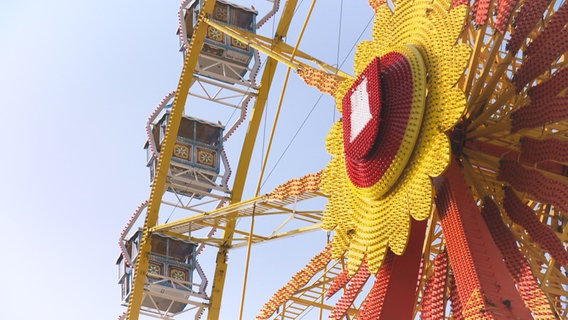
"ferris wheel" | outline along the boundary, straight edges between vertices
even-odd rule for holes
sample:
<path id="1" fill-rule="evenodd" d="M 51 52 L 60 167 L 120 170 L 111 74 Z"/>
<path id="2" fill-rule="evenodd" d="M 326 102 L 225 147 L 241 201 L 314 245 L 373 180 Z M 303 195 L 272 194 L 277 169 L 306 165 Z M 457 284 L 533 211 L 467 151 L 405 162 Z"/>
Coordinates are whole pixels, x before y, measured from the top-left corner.
<path id="1" fill-rule="evenodd" d="M 298 270 L 290 270 L 290 280 L 266 299 L 255 319 L 301 319 L 311 312 L 310 318 L 360 319 L 568 319 L 568 70 L 564 53 L 568 52 L 568 5 L 562 1 L 527 0 L 403 0 L 393 1 L 373 0 L 363 3 L 374 16 L 369 36 L 356 44 L 352 70 L 339 70 L 339 66 L 302 51 L 300 44 L 316 1 L 310 3 L 294 44 L 287 43 L 291 20 L 299 19 L 299 0 L 273 1 L 267 12 L 222 0 L 186 0 L 180 5 L 178 30 L 184 62 L 178 86 L 159 103 L 148 119 L 146 151 L 152 187 L 149 199 L 140 205 L 120 235 L 119 281 L 126 310 L 121 319 L 138 319 L 140 315 L 164 319 L 219 319 L 231 249 L 246 248 L 248 254 L 255 245 L 323 229 L 330 234 L 317 254 Z M 290 77 L 298 77 L 333 101 L 329 108 L 340 115 L 330 126 L 324 142 L 330 160 L 319 169 L 284 181 L 263 196 L 258 193 L 268 157 L 263 158 L 257 187 L 249 197 L 244 193 L 252 155 L 269 95 L 274 93 L 276 67 L 285 66 L 284 87 Z M 216 250 L 215 270 L 204 270 L 199 261 L 201 250 Z M 238 162 L 229 158 L 225 149 L 241 131 L 242 141 Z M 269 38 L 256 31 L 272 18 L 275 27 Z M 278 123 L 278 113 L 286 90 L 282 89 L 274 122 Z M 190 101 L 201 101 L 207 108 L 192 109 Z M 168 219 L 173 209 L 184 213 L 179 219 Z M 274 131 L 270 135 L 265 154 L 269 154 Z"/>

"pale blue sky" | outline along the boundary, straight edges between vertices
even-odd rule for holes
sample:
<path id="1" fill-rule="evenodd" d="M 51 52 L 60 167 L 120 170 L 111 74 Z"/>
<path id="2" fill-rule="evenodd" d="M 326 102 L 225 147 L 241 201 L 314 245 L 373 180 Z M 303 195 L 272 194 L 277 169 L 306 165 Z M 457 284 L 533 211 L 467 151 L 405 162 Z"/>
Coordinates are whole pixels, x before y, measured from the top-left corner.
<path id="1" fill-rule="evenodd" d="M 0 166 L 4 171 L 0 185 L 0 215 L 3 227 L 0 238 L 3 253 L 0 265 L 0 319 L 116 319 L 122 311 L 115 261 L 119 253 L 117 243 L 119 233 L 133 211 L 149 194 L 149 183 L 143 147 L 145 139 L 144 127 L 147 117 L 162 97 L 176 87 L 182 62 L 176 35 L 178 1 L 151 0 L 135 1 L 49 1 L 3 0 L 0 4 L 0 106 L 3 121 L 0 127 Z M 323 247 L 324 233 L 316 235 L 318 243 L 311 247 L 304 240 L 261 245 L 254 250 L 245 319 L 252 318 L 273 292 Z M 300 138 L 288 151 L 266 185 L 266 190 L 291 178 L 323 168 L 329 156 L 323 150 L 323 140 L 334 116 L 331 101 L 327 98 L 307 121 Z M 340 1 L 319 1 L 319 16 L 307 32 L 304 50 L 333 65 L 337 61 L 339 10 Z M 271 168 L 319 96 L 315 89 L 306 89 L 294 75 L 278 132 L 281 138 L 274 146 Z M 344 4 L 343 28 L 339 56 L 343 59 L 373 14 L 366 1 L 356 4 Z M 242 270 L 242 251 L 230 255 L 229 278 L 222 313 L 222 319 L 233 319 L 240 301 Z M 227 144 L 232 168 L 236 168 L 240 142 Z M 269 100 L 269 113 L 274 111 L 275 97 Z M 259 9 L 265 1 L 249 0 Z M 263 32 L 270 34 L 270 23 Z M 212 270 L 206 270 L 209 276 L 212 281 Z M 254 176 L 249 183 L 257 184 Z"/>

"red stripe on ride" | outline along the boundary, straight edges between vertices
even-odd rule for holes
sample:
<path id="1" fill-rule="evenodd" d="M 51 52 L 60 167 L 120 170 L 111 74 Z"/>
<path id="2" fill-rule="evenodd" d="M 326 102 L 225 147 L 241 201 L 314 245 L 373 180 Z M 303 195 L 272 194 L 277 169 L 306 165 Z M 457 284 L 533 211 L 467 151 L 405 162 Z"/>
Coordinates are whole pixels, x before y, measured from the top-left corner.
<path id="1" fill-rule="evenodd" d="M 346 165 L 349 178 L 354 185 L 361 188 L 369 187 L 375 184 L 380 180 L 391 165 L 394 158 L 400 147 L 406 131 L 411 110 L 413 91 L 412 70 L 410 64 L 402 53 L 392 52 L 380 58 L 380 74 L 381 96 L 380 126 L 371 151 L 361 159 L 350 158 L 348 154 L 345 154 Z"/>
<path id="2" fill-rule="evenodd" d="M 380 67 L 380 62 L 379 57 L 375 57 L 355 81 L 342 100 L 343 125 L 344 133 L 344 150 L 346 157 L 353 159 L 359 160 L 368 155 L 372 149 L 377 136 L 380 124 L 381 100 Z M 351 99 L 357 90 L 359 86 L 363 85 L 366 80 L 366 86 L 365 88 L 368 101 L 368 110 L 371 116 L 360 131 L 352 141 L 352 134 L 352 118 L 358 116 L 353 114 L 354 110 Z M 358 119 L 359 121 L 364 119 Z"/>

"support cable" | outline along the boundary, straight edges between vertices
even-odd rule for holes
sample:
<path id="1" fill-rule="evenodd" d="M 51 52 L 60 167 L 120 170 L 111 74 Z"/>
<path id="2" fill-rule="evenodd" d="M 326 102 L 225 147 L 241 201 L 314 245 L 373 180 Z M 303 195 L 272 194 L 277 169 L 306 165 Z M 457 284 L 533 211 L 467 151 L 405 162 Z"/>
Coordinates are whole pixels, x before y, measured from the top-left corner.
<path id="1" fill-rule="evenodd" d="M 341 44 L 342 23 L 343 11 L 343 0 L 341 0 L 340 3 L 339 18 L 339 22 L 337 42 L 336 63 L 337 69 L 339 69 L 339 60 Z M 336 119 L 336 109 L 332 107 L 332 122 L 335 123 Z"/>
<path id="2" fill-rule="evenodd" d="M 343 11 L 343 0 L 340 1 L 339 20 L 338 35 L 337 40 L 337 44 L 336 61 L 337 69 L 339 69 L 339 61 L 341 42 L 342 23 Z"/>
<path id="3" fill-rule="evenodd" d="M 316 101 L 309 112 L 306 116 L 301 124 L 298 128 L 280 156 L 266 177 L 265 181 L 261 184 L 261 189 L 268 180 L 277 167 L 284 156 L 295 140 L 299 133 L 303 128 L 307 122 L 307 121 L 319 103 L 323 96 L 323 94 L 321 94 Z M 356 46 L 360 41 L 362 37 L 365 32 L 369 27 L 374 18 L 374 14 L 368 21 L 365 27 L 361 32 L 352 46 L 350 50 L 341 62 L 337 69 L 340 70 L 347 60 L 351 53 L 352 53 Z M 333 111 L 335 118 L 335 108 Z"/>
<path id="4" fill-rule="evenodd" d="M 261 184 L 272 144 L 281 109 L 289 78 L 291 68 L 288 66 L 283 84 L 272 127 L 263 161 L 254 196 L 257 197 L 261 188 Z M 239 319 L 242 319 L 244 306 L 250 261 L 253 234 L 255 218 L 255 205 L 252 212 L 247 245 L 247 249 L 245 267 L 243 278 L 243 283 L 239 315 Z M 300 43 L 302 39 L 309 20 L 316 2 L 316 0 L 312 0 L 310 7 L 300 31 L 299 36 L 290 57 L 291 62 L 294 59 Z"/>

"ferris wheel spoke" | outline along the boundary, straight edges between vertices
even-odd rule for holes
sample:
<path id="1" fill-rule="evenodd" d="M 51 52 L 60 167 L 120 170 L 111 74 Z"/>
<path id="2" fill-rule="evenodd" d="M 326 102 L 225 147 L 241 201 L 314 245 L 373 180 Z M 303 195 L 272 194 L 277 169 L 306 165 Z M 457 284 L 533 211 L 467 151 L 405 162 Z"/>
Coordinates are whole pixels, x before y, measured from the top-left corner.
<path id="1" fill-rule="evenodd" d="M 436 202 L 450 261 L 455 279 L 462 307 L 464 308 L 462 312 L 465 317 L 483 318 L 501 314 L 507 317 L 531 318 L 530 311 L 526 308 L 516 290 L 511 277 L 494 277 L 493 274 L 507 274 L 508 270 L 502 261 L 501 254 L 496 246 L 486 225 L 479 213 L 479 209 L 469 190 L 456 162 L 452 162 L 443 177 L 436 181 L 437 189 Z"/>

